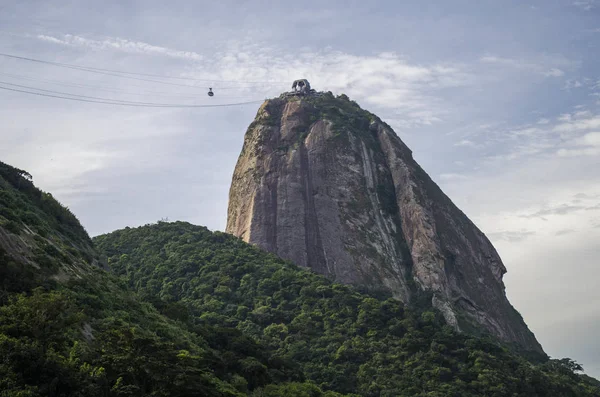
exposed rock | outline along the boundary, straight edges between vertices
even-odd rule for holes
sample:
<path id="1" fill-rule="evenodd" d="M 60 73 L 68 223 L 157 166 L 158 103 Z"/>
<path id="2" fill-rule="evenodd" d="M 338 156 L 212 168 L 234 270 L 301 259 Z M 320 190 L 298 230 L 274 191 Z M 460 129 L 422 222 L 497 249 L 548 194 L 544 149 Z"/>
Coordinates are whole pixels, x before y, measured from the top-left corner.
<path id="1" fill-rule="evenodd" d="M 243 148 L 234 172 L 230 193 L 227 231 L 247 241 L 340 282 L 360 285 L 373 289 L 387 289 L 397 298 L 408 303 L 423 292 L 431 294 L 431 304 L 442 312 L 448 323 L 456 328 L 472 329 L 474 324 L 508 342 L 513 342 L 528 350 L 543 352 L 541 347 L 520 316 L 506 299 L 502 277 L 506 270 L 496 251 L 484 234 L 456 207 L 413 159 L 411 152 L 390 127 L 343 95 L 336 98 L 330 93 L 319 96 L 282 97 L 266 101 L 260 108 L 256 118 L 247 131 Z"/>

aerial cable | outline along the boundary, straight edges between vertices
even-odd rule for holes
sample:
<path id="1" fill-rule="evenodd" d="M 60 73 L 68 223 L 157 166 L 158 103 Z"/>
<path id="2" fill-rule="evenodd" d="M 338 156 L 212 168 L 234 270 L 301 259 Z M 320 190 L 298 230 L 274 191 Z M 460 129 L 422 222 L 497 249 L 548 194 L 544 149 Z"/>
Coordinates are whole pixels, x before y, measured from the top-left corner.
<path id="1" fill-rule="evenodd" d="M 102 98 L 77 94 L 73 94 L 69 93 L 50 90 L 33 87 L 11 83 L 0 81 L 0 85 L 1 84 L 32 90 L 33 90 L 55 94 L 66 95 L 74 97 L 91 99 L 98 100 L 102 100 L 114 102 L 124 103 L 147 104 L 151 105 L 155 103 L 142 102 L 138 101 L 132 101 L 116 99 L 108 98 Z"/>
<path id="2" fill-rule="evenodd" d="M 259 100 L 237 103 L 215 104 L 193 105 L 195 104 L 167 104 L 135 102 L 120 102 L 117 100 L 113 100 L 101 98 L 98 98 L 98 100 L 73 97 L 66 97 L 61 95 L 47 94 L 40 92 L 30 91 L 0 86 L 0 90 L 4 90 L 23 93 L 40 96 L 74 101 L 105 104 L 125 106 L 138 107 L 170 108 L 201 108 L 224 107 L 245 105 L 262 103 L 265 100 Z M 62 95 L 73 95 L 66 93 Z"/>
<path id="3" fill-rule="evenodd" d="M 103 75 L 117 77 L 121 78 L 155 83 L 165 85 L 182 87 L 191 88 L 204 88 L 197 85 L 183 84 L 176 83 L 144 78 L 118 74 L 112 72 L 108 72 L 97 70 L 90 69 L 86 67 L 72 66 L 64 64 L 57 64 L 57 65 L 65 68 L 93 73 Z M 254 86 L 241 86 L 237 87 L 223 87 L 223 89 L 232 89 L 251 88 Z M 55 64 L 55 63 L 43 61 L 38 61 L 44 63 Z M 0 57 L 1 56 L 5 55 L 0 53 Z"/>
<path id="4" fill-rule="evenodd" d="M 10 77 L 31 81 L 77 88 L 91 88 L 97 90 L 109 92 L 129 94 L 130 95 L 140 95 L 149 94 L 160 97 L 182 98 L 197 99 L 199 95 L 192 95 L 189 93 L 180 93 L 164 91 L 156 91 L 144 90 L 137 92 L 122 90 L 115 88 L 110 88 L 106 86 L 93 85 L 89 84 L 68 82 L 56 80 L 36 78 L 20 75 L 8 73 L 0 72 L 0 75 Z M 216 87 L 220 90 L 235 89 L 234 87 Z M 131 86 L 133 87 L 137 87 L 141 88 L 141 86 Z M 233 98 L 232 96 L 227 98 Z"/>
<path id="5" fill-rule="evenodd" d="M 80 98 L 84 98 L 98 100 L 102 100 L 114 102 L 125 103 L 141 104 L 154 105 L 169 105 L 167 104 L 158 104 L 150 102 L 146 102 L 123 100 L 119 99 L 107 98 L 103 98 L 91 96 L 61 92 L 53 90 L 50 90 L 33 87 L 1 81 L 0 80 L 0 84 L 32 90 L 40 91 L 49 93 L 54 94 L 66 95 Z M 194 99 L 199 99 L 198 97 L 194 97 Z M 233 99 L 232 96 L 228 98 Z"/>
<path id="6" fill-rule="evenodd" d="M 187 77 L 171 76 L 167 76 L 156 74 L 122 71 L 118 70 L 90 67 L 49 61 L 26 57 L 18 56 L 4 53 L 0 53 L 0 56 L 16 59 L 39 63 L 48 64 L 61 67 L 92 72 L 97 72 L 101 74 L 114 73 L 129 75 L 133 75 L 149 77 L 154 77 L 168 79 L 174 79 L 192 81 L 207 82 L 230 83 L 259 84 L 269 83 L 270 84 L 287 84 L 286 82 L 274 81 L 253 81 L 231 80 L 202 79 Z M 143 80 L 147 81 L 158 82 L 155 80 Z M 127 76 L 115 75 L 119 77 L 129 77 Z M 174 82 L 170 84 L 177 85 Z M 116 76 L 113 74 L 107 74 L 110 75 Z M 166 84 L 168 82 L 161 82 Z M 184 86 L 193 87 L 189 85 Z"/>

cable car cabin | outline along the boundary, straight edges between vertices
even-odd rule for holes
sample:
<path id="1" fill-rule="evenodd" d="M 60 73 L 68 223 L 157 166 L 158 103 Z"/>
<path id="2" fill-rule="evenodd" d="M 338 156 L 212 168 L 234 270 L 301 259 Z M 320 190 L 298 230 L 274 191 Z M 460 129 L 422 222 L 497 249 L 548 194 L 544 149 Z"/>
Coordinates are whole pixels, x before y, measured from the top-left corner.
<path id="1" fill-rule="evenodd" d="M 209 88 L 208 95 L 209 97 L 213 97 L 214 95 L 213 90 L 212 92 L 212 88 Z"/>

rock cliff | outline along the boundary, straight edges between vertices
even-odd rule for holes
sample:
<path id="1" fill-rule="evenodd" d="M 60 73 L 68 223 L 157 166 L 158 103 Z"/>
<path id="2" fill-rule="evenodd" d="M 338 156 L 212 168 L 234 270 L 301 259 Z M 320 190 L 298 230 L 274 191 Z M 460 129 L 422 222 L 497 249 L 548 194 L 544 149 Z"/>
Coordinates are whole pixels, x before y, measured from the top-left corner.
<path id="1" fill-rule="evenodd" d="M 517 312 L 507 300 L 502 278 L 506 270 L 498 254 L 487 238 L 452 202 L 413 159 L 411 151 L 388 125 L 344 96 L 325 95 L 284 96 L 266 101 L 260 108 L 254 121 L 247 130 L 242 151 L 235 169 L 230 190 L 227 231 L 280 256 L 343 283 L 355 284 L 371 289 L 386 289 L 403 302 L 410 303 L 424 297 L 442 312 L 447 322 L 455 328 L 473 332 L 485 330 L 504 341 L 515 344 L 526 350 L 543 353 L 542 348 Z"/>

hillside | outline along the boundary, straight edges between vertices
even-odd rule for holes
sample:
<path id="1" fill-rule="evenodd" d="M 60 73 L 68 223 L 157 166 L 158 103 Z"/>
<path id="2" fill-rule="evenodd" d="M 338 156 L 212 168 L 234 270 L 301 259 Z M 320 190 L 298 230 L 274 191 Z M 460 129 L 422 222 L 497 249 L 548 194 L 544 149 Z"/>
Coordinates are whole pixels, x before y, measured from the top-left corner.
<path id="1" fill-rule="evenodd" d="M 0 163 L 0 274 L 0 397 L 69 396 L 196 396 L 237 397 L 444 396 L 600 396 L 597 381 L 578 374 L 578 364 L 568 359 L 533 364 L 488 340 L 457 334 L 434 312 L 411 312 L 397 300 L 363 294 L 284 261 L 234 237 L 182 222 L 164 223 L 117 231 L 94 239 L 96 248 L 73 214 L 47 194 L 35 188 L 28 173 Z M 98 251 L 108 257 L 108 266 L 102 263 Z"/>
<path id="2" fill-rule="evenodd" d="M 249 390 L 259 390 L 260 396 L 293 395 L 293 390 L 312 390 L 314 395 L 336 397 L 335 393 L 322 394 L 316 386 L 302 383 L 300 373 L 280 362 L 269 363 L 264 353 L 264 348 L 234 329 L 227 330 L 198 325 L 193 327 L 162 315 L 150 304 L 143 301 L 123 283 L 100 266 L 90 238 L 72 213 L 47 194 L 35 188 L 28 173 L 0 162 L 0 358 L 0 397 L 67 396 L 217 396 L 228 397 L 248 395 Z M 168 307 L 162 306 L 172 316 L 186 311 L 175 304 Z M 263 393 L 262 388 L 276 382 L 268 390 Z"/>
<path id="3" fill-rule="evenodd" d="M 124 229 L 93 239 L 99 250 L 108 256 L 110 268 L 144 299 L 193 328 L 198 325 L 236 329 L 262 347 L 269 363 L 285 363 L 325 390 L 372 396 L 598 396 L 600 391 L 574 372 L 579 366 L 569 359 L 549 361 L 535 365 L 488 340 L 457 333 L 445 323 L 441 315 L 433 312 L 414 313 L 397 300 L 360 293 L 354 288 L 336 283 L 278 258 L 227 234 L 209 231 L 205 228 L 181 222 L 174 222 Z M 180 304 L 178 312 L 169 308 Z"/>
<path id="4" fill-rule="evenodd" d="M 372 291 L 385 290 L 408 305 L 420 300 L 423 294 L 429 294 L 427 306 L 438 309 L 452 328 L 476 334 L 487 333 L 524 351 L 544 356 L 543 349 L 520 315 L 507 299 L 503 279 L 506 269 L 492 244 L 470 219 L 450 200 L 413 158 L 411 151 L 389 125 L 344 95 L 335 96 L 329 92 L 298 96 L 284 95 L 264 102 L 245 134 L 244 144 L 233 175 L 229 197 L 227 232 L 302 266 L 307 267 L 335 281 L 359 286 Z"/>

